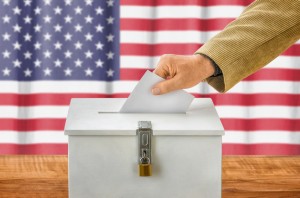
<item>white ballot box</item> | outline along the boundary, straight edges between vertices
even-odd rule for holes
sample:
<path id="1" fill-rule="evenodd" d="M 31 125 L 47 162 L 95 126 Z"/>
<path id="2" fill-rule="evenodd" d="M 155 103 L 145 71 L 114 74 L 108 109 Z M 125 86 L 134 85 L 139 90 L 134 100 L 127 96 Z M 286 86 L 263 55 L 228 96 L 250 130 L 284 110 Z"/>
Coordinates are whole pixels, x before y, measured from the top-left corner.
<path id="1" fill-rule="evenodd" d="M 186 113 L 118 113 L 126 99 L 72 99 L 65 127 L 65 133 L 68 137 L 69 183 L 69 197 L 74 198 L 191 198 L 216 198 L 221 197 L 222 138 L 224 130 L 211 99 L 195 99 Z"/>

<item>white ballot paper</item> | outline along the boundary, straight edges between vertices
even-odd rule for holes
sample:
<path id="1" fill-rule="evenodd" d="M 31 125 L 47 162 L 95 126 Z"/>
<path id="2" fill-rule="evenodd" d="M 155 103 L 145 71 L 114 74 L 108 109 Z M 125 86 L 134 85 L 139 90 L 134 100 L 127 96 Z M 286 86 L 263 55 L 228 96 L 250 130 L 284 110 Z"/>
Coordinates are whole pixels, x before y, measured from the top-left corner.
<path id="1" fill-rule="evenodd" d="M 157 83 L 164 79 L 149 71 L 146 71 L 144 75 L 134 89 L 124 104 L 120 111 L 120 112 L 125 113 L 186 113 L 186 112 L 194 98 L 194 96 L 190 94 L 183 90 L 173 91 L 173 92 L 161 95 L 153 95 L 151 92 L 152 87 Z"/>

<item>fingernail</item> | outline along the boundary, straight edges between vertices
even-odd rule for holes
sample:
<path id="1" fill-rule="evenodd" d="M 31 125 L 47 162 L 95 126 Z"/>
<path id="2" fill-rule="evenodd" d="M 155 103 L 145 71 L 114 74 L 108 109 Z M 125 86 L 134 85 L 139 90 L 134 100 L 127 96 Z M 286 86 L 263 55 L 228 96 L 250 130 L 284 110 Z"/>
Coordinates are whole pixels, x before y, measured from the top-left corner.
<path id="1" fill-rule="evenodd" d="M 160 89 L 158 88 L 153 88 L 152 90 L 152 94 L 155 95 L 161 94 L 160 93 Z"/>

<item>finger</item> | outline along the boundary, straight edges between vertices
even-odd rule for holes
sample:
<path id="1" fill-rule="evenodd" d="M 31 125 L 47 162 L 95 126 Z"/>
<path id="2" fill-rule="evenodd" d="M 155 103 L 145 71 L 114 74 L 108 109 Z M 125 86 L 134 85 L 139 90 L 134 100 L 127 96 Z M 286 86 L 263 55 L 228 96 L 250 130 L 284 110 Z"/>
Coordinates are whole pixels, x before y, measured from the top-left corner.
<path id="1" fill-rule="evenodd" d="M 162 67 L 163 66 L 159 66 L 152 72 L 159 76 L 165 79 L 169 76 L 169 72 Z"/>
<path id="2" fill-rule="evenodd" d="M 165 66 L 168 64 L 169 64 L 168 58 L 167 60 L 168 55 L 162 55 L 160 58 L 160 59 L 157 65 L 155 70 L 152 72 L 159 76 L 165 79 L 169 76 L 170 71 L 169 71 L 168 67 Z"/>
<path id="3" fill-rule="evenodd" d="M 168 80 L 165 80 L 160 82 L 153 86 L 152 90 L 152 94 L 155 95 L 159 95 L 171 92 L 177 90 L 182 89 L 180 82 L 180 78 L 179 80 L 177 76 L 175 76 L 175 77 Z"/>

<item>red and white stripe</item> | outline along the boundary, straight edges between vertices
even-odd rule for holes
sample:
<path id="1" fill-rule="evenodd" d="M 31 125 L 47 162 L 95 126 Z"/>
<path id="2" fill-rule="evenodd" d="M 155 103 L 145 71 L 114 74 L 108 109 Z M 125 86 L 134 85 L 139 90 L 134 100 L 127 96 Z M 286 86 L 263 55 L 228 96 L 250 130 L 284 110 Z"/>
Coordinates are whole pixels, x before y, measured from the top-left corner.
<path id="1" fill-rule="evenodd" d="M 158 1 L 146 0 L 121 0 L 121 51 L 121 80 L 113 82 L 93 82 L 77 81 L 57 82 L 49 81 L 19 82 L 11 81 L 1 82 L 0 97 L 0 153 L 5 154 L 67 154 L 67 138 L 63 133 L 70 98 L 127 97 L 147 69 L 154 69 L 160 55 L 167 53 L 182 54 L 192 54 L 204 43 L 210 38 L 219 32 L 230 22 L 235 19 L 252 0 L 212 0 L 208 1 L 194 0 L 162 0 Z M 204 83 L 187 90 L 198 97 L 212 97 L 226 131 L 223 140 L 223 154 L 245 154 L 300 155 L 300 43 L 299 41 L 280 56 L 258 72 L 239 83 L 226 94 L 220 94 Z"/>

